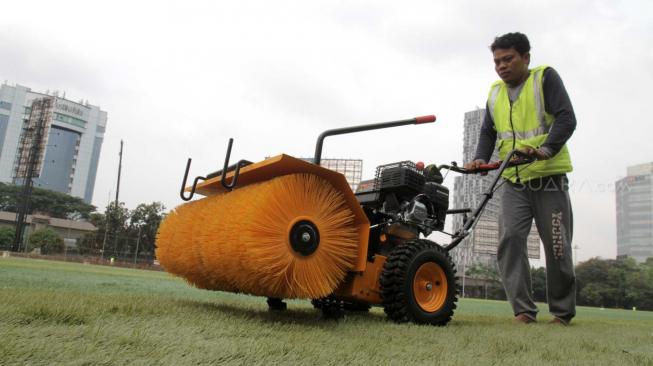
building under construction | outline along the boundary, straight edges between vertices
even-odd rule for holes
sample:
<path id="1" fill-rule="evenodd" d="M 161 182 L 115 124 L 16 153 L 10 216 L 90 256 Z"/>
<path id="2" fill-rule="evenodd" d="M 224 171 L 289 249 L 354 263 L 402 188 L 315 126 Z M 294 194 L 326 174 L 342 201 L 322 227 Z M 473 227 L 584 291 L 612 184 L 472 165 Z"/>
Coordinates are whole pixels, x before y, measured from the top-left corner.
<path id="1" fill-rule="evenodd" d="M 47 133 L 52 123 L 54 101 L 52 96 L 33 100 L 30 114 L 24 125 L 23 130 L 20 136 L 15 162 L 14 173 L 14 180 L 19 181 L 30 180 L 30 178 L 38 178 L 42 169 L 47 141 Z"/>
<path id="2" fill-rule="evenodd" d="M 17 202 L 16 229 L 13 250 L 24 250 L 25 225 L 30 211 L 31 192 L 34 187 L 47 189 L 79 197 L 89 204 L 92 199 L 99 157 L 106 127 L 107 113 L 83 101 L 75 102 L 65 99 L 65 94 L 60 97 L 58 92 L 37 93 L 26 87 L 18 85 L 12 86 L 6 84 L 0 85 L 0 182 L 17 184 L 22 186 Z"/>
<path id="3" fill-rule="evenodd" d="M 100 154 L 107 122 L 107 113 L 84 101 L 74 102 L 55 92 L 37 93 L 24 86 L 3 84 L 0 88 L 0 182 L 22 184 L 26 176 L 29 158 L 35 147 L 38 151 L 32 173 L 34 187 L 48 189 L 81 198 L 91 204 Z M 36 126 L 42 119 L 44 124 L 38 130 Z M 36 139 L 39 133 L 41 138 Z"/>

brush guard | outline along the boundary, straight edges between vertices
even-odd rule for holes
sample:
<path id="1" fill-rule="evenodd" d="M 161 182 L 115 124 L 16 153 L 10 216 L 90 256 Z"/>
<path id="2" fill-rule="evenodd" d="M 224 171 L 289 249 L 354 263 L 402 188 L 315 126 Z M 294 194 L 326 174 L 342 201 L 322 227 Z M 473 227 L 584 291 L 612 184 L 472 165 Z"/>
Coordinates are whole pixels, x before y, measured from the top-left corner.
<path id="1" fill-rule="evenodd" d="M 197 186 L 200 181 L 205 181 L 214 177 L 221 176 L 221 183 L 224 188 L 229 191 L 236 187 L 241 168 L 248 165 L 253 164 L 250 161 L 242 159 L 235 164 L 229 166 L 229 162 L 234 139 L 230 137 L 225 159 L 223 169 L 209 174 L 205 177 L 201 176 L 196 176 L 190 189 L 190 194 L 186 197 L 185 190 L 192 159 L 188 158 L 182 183 L 180 193 L 181 200 L 190 201 L 194 196 Z M 235 171 L 230 183 L 226 183 L 226 174 L 231 171 Z"/>

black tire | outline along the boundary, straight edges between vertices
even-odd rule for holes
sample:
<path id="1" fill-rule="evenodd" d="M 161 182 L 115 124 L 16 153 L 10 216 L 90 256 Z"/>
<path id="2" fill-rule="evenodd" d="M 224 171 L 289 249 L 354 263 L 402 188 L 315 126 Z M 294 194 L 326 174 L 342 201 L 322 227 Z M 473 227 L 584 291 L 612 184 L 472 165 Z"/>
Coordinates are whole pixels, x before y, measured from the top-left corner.
<path id="1" fill-rule="evenodd" d="M 452 260 L 447 251 L 429 240 L 421 239 L 409 241 L 395 248 L 386 260 L 380 281 L 384 310 L 388 317 L 397 323 L 410 322 L 442 326 L 447 324 L 451 319 L 456 308 L 457 294 L 456 271 Z M 416 298 L 414 286 L 418 286 L 418 292 L 430 291 L 434 288 L 447 292 L 445 294 L 441 291 L 440 300 L 433 302 L 437 308 L 425 309 Z M 414 285 L 415 277 L 420 268 L 441 268 L 441 276 L 436 276 L 433 282 L 429 281 L 425 290 L 420 291 L 418 285 Z M 443 282 L 446 278 L 446 291 Z"/>
<path id="2" fill-rule="evenodd" d="M 350 312 L 369 312 L 372 307 L 368 304 L 361 302 L 347 301 L 343 301 L 343 310 Z M 321 310 L 323 303 L 323 299 L 312 299 L 311 303 L 315 309 Z"/>
<path id="3" fill-rule="evenodd" d="M 329 296 L 322 298 L 316 299 L 312 299 L 311 303 L 314 307 L 316 309 L 320 310 L 324 319 L 330 319 L 335 320 L 340 319 L 344 317 L 344 301 L 338 299 L 333 296 Z"/>
<path id="4" fill-rule="evenodd" d="M 282 299 L 278 298 L 267 298 L 268 309 L 271 311 L 284 311 L 287 309 L 287 305 Z"/>
<path id="5" fill-rule="evenodd" d="M 371 308 L 372 307 L 368 304 L 361 302 L 355 302 L 345 301 L 344 304 L 344 310 L 347 311 L 351 312 L 362 313 L 369 312 Z"/>

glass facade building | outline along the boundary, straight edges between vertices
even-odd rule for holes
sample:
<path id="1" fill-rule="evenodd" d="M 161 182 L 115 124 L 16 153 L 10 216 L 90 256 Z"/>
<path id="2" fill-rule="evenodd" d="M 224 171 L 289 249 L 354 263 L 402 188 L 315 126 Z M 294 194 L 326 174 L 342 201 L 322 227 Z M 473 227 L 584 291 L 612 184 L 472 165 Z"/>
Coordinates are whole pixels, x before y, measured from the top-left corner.
<path id="1" fill-rule="evenodd" d="M 500 213 L 501 199 L 501 187 L 487 205 L 485 210 L 472 232 L 459 246 L 452 250 L 452 255 L 455 263 L 459 263 L 467 265 L 479 264 L 492 265 L 496 262 L 496 256 L 498 245 L 498 218 Z M 478 206 L 496 174 L 494 171 L 485 176 L 475 175 L 459 175 L 454 178 L 454 191 L 453 208 L 459 209 L 464 208 L 474 208 Z M 479 137 L 481 125 L 485 115 L 485 109 L 477 109 L 464 114 L 463 162 L 473 161 Z M 533 222 L 527 243 L 529 259 L 540 259 L 540 241 L 536 228 Z M 453 233 L 463 226 L 463 215 L 453 215 Z M 495 161 L 499 159 L 496 148 L 490 160 Z"/>
<path id="2" fill-rule="evenodd" d="M 631 257 L 640 263 L 653 256 L 653 162 L 634 166 L 628 167 L 626 177 L 617 181 L 615 185 L 616 199 L 617 243 L 617 257 Z"/>
<path id="3" fill-rule="evenodd" d="M 82 101 L 74 102 L 61 97 L 56 93 L 37 93 L 24 86 L 2 84 L 0 88 L 0 181 L 6 183 L 22 184 L 21 172 L 24 168 L 24 160 L 21 155 L 29 148 L 30 139 L 26 138 L 30 128 L 28 122 L 34 101 L 45 98 L 52 99 L 52 106 L 47 112 L 48 125 L 43 132 L 42 151 L 33 180 L 35 187 L 53 190 L 81 198 L 89 204 L 92 200 L 94 187 L 100 153 L 107 122 L 107 113 L 99 108 Z"/>

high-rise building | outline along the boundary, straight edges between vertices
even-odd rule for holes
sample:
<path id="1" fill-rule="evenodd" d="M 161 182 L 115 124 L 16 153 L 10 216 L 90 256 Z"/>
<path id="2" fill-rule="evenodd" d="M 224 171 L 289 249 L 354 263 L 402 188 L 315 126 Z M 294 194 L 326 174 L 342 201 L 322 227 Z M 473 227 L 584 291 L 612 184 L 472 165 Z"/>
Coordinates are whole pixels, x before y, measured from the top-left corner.
<path id="1" fill-rule="evenodd" d="M 498 218 L 500 213 L 501 199 L 501 186 L 497 191 L 487 205 L 483 214 L 470 234 L 459 246 L 452 250 L 452 255 L 456 263 L 463 263 L 467 266 L 478 263 L 492 266 L 496 261 L 496 256 L 498 245 Z M 454 180 L 454 191 L 453 208 L 459 209 L 464 208 L 476 208 L 483 198 L 483 193 L 487 191 L 494 177 L 496 177 L 496 172 L 491 172 L 485 176 L 470 174 L 457 176 Z M 468 162 L 473 160 L 479 138 L 481 125 L 485 115 L 485 109 L 478 109 L 465 113 L 464 120 L 463 153 L 463 162 Z M 528 239 L 528 256 L 532 259 L 540 259 L 540 239 L 534 224 L 533 224 Z M 463 215 L 454 215 L 452 222 L 454 233 L 463 225 Z M 495 161 L 499 159 L 496 148 L 490 160 Z"/>
<path id="2" fill-rule="evenodd" d="M 627 167 L 627 176 L 617 181 L 615 186 L 616 196 L 617 238 L 617 257 L 632 257 L 638 262 L 643 262 L 648 258 L 653 256 L 653 162 Z"/>
<path id="3" fill-rule="evenodd" d="M 107 113 L 99 108 L 83 101 L 75 102 L 65 99 L 65 95 L 60 97 L 57 92 L 44 94 L 31 91 L 31 89 L 20 85 L 11 86 L 6 84 L 0 85 L 0 182 L 20 184 L 25 175 L 27 155 L 33 140 L 34 127 L 29 123 L 33 104 L 36 100 L 35 108 L 46 108 L 38 111 L 44 113 L 44 129 L 39 158 L 37 162 L 33 181 L 35 187 L 53 190 L 81 198 L 89 204 L 92 199 L 98 163 L 107 121 Z M 39 103 L 47 98 L 50 103 Z"/>

